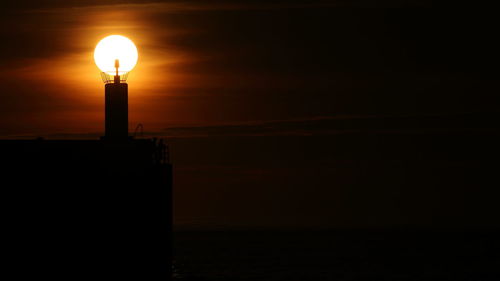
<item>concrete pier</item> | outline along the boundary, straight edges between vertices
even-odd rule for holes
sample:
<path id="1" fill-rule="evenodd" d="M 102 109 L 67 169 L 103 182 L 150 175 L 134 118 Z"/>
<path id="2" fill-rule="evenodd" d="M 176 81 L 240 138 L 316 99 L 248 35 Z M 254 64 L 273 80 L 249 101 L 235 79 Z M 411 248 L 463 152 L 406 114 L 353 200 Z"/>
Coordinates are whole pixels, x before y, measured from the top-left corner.
<path id="1" fill-rule="evenodd" d="M 87 280 L 98 279 L 121 280 L 167 280 L 171 278 L 172 257 L 172 167 L 168 160 L 167 148 L 163 143 L 153 139 L 131 139 L 117 143 L 106 140 L 0 140 L 0 175 L 3 179 L 1 191 L 2 209 L 2 250 L 5 260 L 4 275 L 15 276 L 21 279 L 47 278 L 53 280 Z"/>

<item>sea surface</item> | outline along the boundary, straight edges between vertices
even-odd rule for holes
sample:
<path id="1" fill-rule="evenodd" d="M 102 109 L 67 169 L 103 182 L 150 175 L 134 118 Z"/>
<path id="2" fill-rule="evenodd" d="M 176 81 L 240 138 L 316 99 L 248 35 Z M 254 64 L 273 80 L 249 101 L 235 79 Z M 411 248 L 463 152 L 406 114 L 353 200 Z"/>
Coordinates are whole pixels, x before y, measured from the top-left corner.
<path id="1" fill-rule="evenodd" d="M 419 281 L 430 280 L 459 280 L 482 281 L 500 280 L 500 237 L 497 232 L 491 231 L 368 231 L 190 231 L 176 232 L 174 240 L 175 255 L 174 276 L 175 280 L 288 280 L 392 280 L 396 281 L 411 280 Z"/>

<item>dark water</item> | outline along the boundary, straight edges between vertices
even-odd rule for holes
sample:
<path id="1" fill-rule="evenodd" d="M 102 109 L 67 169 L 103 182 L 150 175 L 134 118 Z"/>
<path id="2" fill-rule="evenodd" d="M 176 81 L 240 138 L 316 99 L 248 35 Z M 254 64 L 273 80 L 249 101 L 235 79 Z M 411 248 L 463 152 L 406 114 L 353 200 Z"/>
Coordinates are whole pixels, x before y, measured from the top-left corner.
<path id="1" fill-rule="evenodd" d="M 469 280 L 473 281 L 490 280 L 500 280 L 500 246 L 498 233 L 490 231 L 484 232 L 455 232 L 361 231 L 271 231 L 226 231 L 192 232 L 176 232 L 175 237 L 175 280 L 420 280 Z"/>

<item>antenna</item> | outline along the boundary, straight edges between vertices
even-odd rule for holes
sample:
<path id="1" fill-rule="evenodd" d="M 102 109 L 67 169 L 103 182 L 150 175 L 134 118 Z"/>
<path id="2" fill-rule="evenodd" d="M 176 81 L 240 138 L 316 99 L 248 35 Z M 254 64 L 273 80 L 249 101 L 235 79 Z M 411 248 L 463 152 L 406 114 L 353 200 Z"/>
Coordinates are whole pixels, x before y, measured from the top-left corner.
<path id="1" fill-rule="evenodd" d="M 115 62 L 116 74 L 114 78 L 114 83 L 119 84 L 120 82 L 120 78 L 118 69 L 120 65 L 119 63 L 119 59 L 115 59 Z"/>

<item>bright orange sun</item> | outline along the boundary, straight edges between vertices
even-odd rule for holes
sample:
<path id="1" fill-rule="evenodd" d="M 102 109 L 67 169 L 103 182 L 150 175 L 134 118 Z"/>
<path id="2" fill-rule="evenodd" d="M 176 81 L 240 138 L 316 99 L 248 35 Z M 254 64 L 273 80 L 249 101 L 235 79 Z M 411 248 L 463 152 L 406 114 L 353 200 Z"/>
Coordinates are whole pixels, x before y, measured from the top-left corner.
<path id="1" fill-rule="evenodd" d="M 94 59 L 97 66 L 102 72 L 112 75 L 116 74 L 115 61 L 119 59 L 119 74 L 122 75 L 132 70 L 136 65 L 138 58 L 138 52 L 134 43 L 129 39 L 120 35 L 112 35 L 106 37 L 99 42 L 96 47 L 94 53 Z"/>

